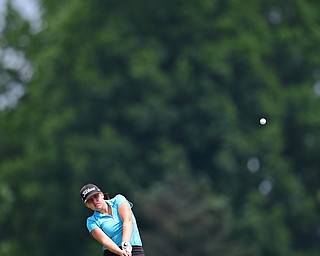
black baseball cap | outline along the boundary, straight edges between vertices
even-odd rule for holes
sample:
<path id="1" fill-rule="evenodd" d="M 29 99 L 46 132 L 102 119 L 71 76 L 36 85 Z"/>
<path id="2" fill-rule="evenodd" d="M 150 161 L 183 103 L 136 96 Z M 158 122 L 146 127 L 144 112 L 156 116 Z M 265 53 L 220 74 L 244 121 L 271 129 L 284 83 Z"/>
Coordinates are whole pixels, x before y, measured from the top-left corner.
<path id="1" fill-rule="evenodd" d="M 80 193 L 80 195 L 84 203 L 88 202 L 87 201 L 92 195 L 100 193 L 102 191 L 95 185 L 90 183 L 85 185 L 81 188 Z"/>

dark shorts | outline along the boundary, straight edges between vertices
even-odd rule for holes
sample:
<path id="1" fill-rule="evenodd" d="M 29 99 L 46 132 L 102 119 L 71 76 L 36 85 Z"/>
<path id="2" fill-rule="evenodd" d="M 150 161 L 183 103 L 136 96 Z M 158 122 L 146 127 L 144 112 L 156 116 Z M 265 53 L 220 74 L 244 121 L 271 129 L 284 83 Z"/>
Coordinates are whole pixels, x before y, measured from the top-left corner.
<path id="1" fill-rule="evenodd" d="M 132 256 L 145 256 L 144 251 L 142 246 L 132 246 Z M 119 255 L 115 254 L 108 250 L 104 250 L 103 252 L 103 256 L 117 256 Z"/>

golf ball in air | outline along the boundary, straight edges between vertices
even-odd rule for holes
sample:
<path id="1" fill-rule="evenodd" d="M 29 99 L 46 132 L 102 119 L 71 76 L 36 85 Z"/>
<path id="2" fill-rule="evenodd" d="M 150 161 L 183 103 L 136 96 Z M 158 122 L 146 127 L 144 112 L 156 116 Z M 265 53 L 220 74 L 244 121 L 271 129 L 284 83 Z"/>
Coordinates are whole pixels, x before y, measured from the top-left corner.
<path id="1" fill-rule="evenodd" d="M 260 124 L 263 125 L 265 125 L 267 121 L 265 118 L 261 118 L 260 120 Z"/>

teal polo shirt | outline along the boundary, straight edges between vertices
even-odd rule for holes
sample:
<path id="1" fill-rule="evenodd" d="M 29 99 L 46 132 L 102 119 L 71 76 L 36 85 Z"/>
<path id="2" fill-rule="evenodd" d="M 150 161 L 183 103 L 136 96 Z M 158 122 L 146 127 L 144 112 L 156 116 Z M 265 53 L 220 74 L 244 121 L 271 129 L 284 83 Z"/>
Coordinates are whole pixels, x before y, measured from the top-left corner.
<path id="1" fill-rule="evenodd" d="M 106 200 L 106 202 L 111 208 L 112 212 L 112 216 L 108 215 L 103 215 L 99 212 L 95 211 L 92 216 L 88 217 L 87 222 L 87 228 L 90 233 L 94 228 L 99 228 L 110 238 L 119 246 L 121 246 L 122 238 L 122 221 L 118 212 L 118 208 L 121 204 L 125 202 L 129 202 L 131 209 L 134 205 L 126 199 L 123 195 L 119 194 L 110 200 Z M 133 229 L 131 238 L 130 243 L 132 245 L 142 246 L 142 242 L 141 239 L 134 214 L 132 212 Z M 103 246 L 103 250 L 108 249 Z"/>

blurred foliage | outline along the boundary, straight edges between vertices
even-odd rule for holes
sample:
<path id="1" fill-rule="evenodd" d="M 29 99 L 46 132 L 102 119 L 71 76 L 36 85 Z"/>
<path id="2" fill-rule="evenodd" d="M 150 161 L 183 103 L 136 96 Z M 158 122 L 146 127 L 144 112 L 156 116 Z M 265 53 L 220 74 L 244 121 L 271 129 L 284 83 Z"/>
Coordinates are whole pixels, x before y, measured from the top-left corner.
<path id="1" fill-rule="evenodd" d="M 313 1 L 285 0 L 242 1 L 238 0 L 141 1 L 63 1 L 41 0 L 43 28 L 36 34 L 9 4 L 0 41 L 1 101 L 6 95 L 6 89 L 23 85 L 24 95 L 17 104 L 3 108 L 0 114 L 0 191 L 1 209 L 0 254 L 4 256 L 15 254 L 40 256 L 45 255 L 83 255 L 100 253 L 100 247 L 87 233 L 84 220 L 91 213 L 82 204 L 78 194 L 83 183 L 93 182 L 112 195 L 122 193 L 133 202 L 147 255 L 178 255 L 279 256 L 314 256 L 320 253 L 319 184 L 320 107 L 319 92 L 320 17 L 318 13 L 320 2 Z M 6 64 L 4 54 L 8 48 L 21 53 L 24 61 L 13 67 Z M 262 116 L 269 120 L 264 127 L 258 123 Z"/>

